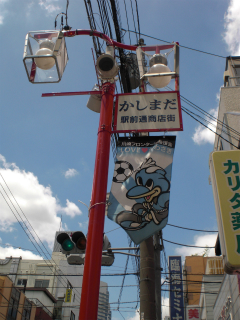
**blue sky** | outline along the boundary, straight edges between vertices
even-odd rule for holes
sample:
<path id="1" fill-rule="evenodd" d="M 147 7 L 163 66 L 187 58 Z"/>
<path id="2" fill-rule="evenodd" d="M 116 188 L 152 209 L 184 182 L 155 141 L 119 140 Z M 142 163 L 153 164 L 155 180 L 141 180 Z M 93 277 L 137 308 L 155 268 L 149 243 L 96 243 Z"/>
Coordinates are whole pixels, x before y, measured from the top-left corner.
<path id="1" fill-rule="evenodd" d="M 55 232 L 59 230 L 62 215 L 62 227 L 66 230 L 80 230 L 87 232 L 88 213 L 86 207 L 77 201 L 80 200 L 88 205 L 90 200 L 95 156 L 99 115 L 86 108 L 88 96 L 41 98 L 41 93 L 68 91 L 82 91 L 91 90 L 96 81 L 91 49 L 93 46 L 91 37 L 84 36 L 67 39 L 69 61 L 60 83 L 35 85 L 29 83 L 25 71 L 22 60 L 25 37 L 28 31 L 53 29 L 55 16 L 66 9 L 66 0 L 0 0 L 0 32 L 1 38 L 0 87 L 1 100 L 0 107 L 0 191 L 6 196 L 2 187 L 6 183 L 22 209 L 43 242 L 51 249 Z M 236 0 L 181 0 L 147 1 L 138 0 L 140 30 L 143 34 L 168 41 L 178 41 L 181 45 L 223 56 L 240 55 L 239 37 L 240 27 L 240 3 Z M 177 133 L 176 147 L 174 155 L 170 201 L 169 223 L 184 227 L 208 230 L 217 230 L 212 188 L 208 179 L 209 175 L 208 160 L 213 147 L 214 136 L 209 130 L 199 127 L 198 123 L 183 112 L 183 121 L 184 131 Z M 225 59 L 180 47 L 180 94 L 211 114 L 217 115 L 219 90 L 223 83 L 223 74 L 225 67 Z M 29 251 L 35 249 L 21 228 L 2 195 L 0 193 L 0 235 L 1 241 L 0 259 L 11 255 L 34 259 L 37 253 Z M 188 231 L 166 226 L 162 233 L 164 239 L 185 244 L 202 246 L 207 245 L 211 246 L 215 244 L 216 235 Z M 75 29 L 89 29 L 84 2 L 69 0 L 68 23 Z M 203 249 L 182 247 L 165 242 L 166 255 L 187 255 L 203 251 Z M 128 246 L 127 236 L 123 230 L 119 229 L 108 234 L 113 247 Z M 123 272 L 126 260 L 126 256 L 116 255 L 115 264 L 110 268 L 103 268 L 102 272 Z M 136 287 L 133 291 L 123 289 L 122 301 L 137 301 Z M 101 277 L 110 285 L 122 283 L 122 277 Z M 118 301 L 119 288 L 110 288 L 110 302 Z M 105 219 L 105 233 L 118 227 L 112 221 Z M 123 28 L 128 29 L 122 1 L 120 7 Z M 109 190 L 110 190 L 114 164 L 111 154 L 109 170 Z M 146 44 L 162 44 L 162 42 L 142 35 Z M 124 40 L 126 44 L 135 44 L 136 39 L 133 33 L 130 39 L 126 33 Z M 134 312 L 125 312 L 124 317 L 129 320 L 138 319 Z M 135 284 L 135 277 L 127 277 L 126 284 Z M 113 312 L 113 319 L 123 319 L 118 312 Z M 25 248 L 30 250 L 18 250 L 4 244 Z M 92 0 L 93 12 L 96 6 L 96 1 Z M 167 294 L 163 303 L 168 304 Z M 134 23 L 129 21 L 131 31 Z M 131 261 L 128 270 L 132 271 Z M 96 19 L 100 27 L 98 15 Z"/>

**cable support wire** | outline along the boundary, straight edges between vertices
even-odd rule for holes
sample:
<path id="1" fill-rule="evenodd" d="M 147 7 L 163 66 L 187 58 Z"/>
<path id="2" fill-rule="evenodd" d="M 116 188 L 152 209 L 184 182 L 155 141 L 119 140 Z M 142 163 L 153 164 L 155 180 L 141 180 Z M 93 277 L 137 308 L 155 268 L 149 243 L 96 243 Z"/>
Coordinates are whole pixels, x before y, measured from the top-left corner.
<path id="1" fill-rule="evenodd" d="M 17 275 L 24 276 L 43 276 L 43 274 L 41 272 L 40 274 L 32 273 L 33 274 L 28 273 L 22 274 L 24 273 L 0 273 L 1 276 Z M 105 274 L 101 274 L 101 276 L 119 276 L 130 275 L 128 276 L 134 275 L 135 277 L 136 273 L 107 273 Z M 59 276 L 69 276 L 67 277 L 76 276 L 83 276 L 83 274 L 79 274 L 81 273 L 77 274 L 62 274 Z M 53 277 L 57 275 L 51 274 L 44 274 L 44 276 L 49 276 L 49 277 L 53 276 Z"/>
<path id="2" fill-rule="evenodd" d="M 215 247 L 203 246 L 198 246 L 190 245 L 182 244 L 174 242 L 164 239 L 163 238 L 164 241 L 174 244 L 181 246 L 192 247 L 199 248 L 203 248 L 203 249 L 208 248 L 211 249 L 216 247 L 214 246 Z"/>
<path id="3" fill-rule="evenodd" d="M 108 10 L 105 4 L 105 1 L 100 0 L 97 0 L 100 15 L 103 31 L 103 33 L 107 35 L 112 39 L 113 37 L 112 33 L 111 26 L 108 13 Z"/>
<path id="4" fill-rule="evenodd" d="M 118 288 L 123 286 L 121 285 L 112 285 L 114 286 L 108 285 L 100 285 L 101 288 Z M 62 289 L 63 288 L 67 288 L 63 286 L 49 286 L 45 288 L 47 289 L 58 288 Z M 17 288 L 19 290 L 24 289 L 24 287 L 17 285 L 13 287 Z M 134 287 L 139 286 L 135 284 L 133 285 L 124 285 L 124 287 Z M 81 286 L 73 286 L 73 288 L 77 289 L 77 288 L 81 289 L 83 287 Z M 0 286 L 0 288 L 12 288 L 12 286 L 9 287 L 5 286 Z M 27 286 L 26 288 L 28 288 Z"/>
<path id="5" fill-rule="evenodd" d="M 193 112 L 189 110 L 185 107 L 182 107 L 183 110 L 183 108 L 192 114 L 193 114 L 207 123 L 214 127 L 218 127 L 216 126 L 218 125 L 222 126 L 222 132 L 230 136 L 236 140 L 239 140 L 240 136 L 240 132 L 239 132 L 233 128 L 224 123 L 205 111 L 206 117 L 210 118 L 210 121 Z M 184 102 L 188 104 L 192 107 L 194 108 L 193 105 L 195 104 L 189 104 L 188 102 L 184 101 L 184 98 L 181 98 Z M 223 130 L 223 128 L 228 130 L 230 132 Z M 236 134 L 236 136 L 232 135 L 231 132 L 235 134 Z M 200 113 L 204 113 L 202 112 L 198 110 Z M 198 109 L 202 110 L 201 108 Z M 214 123 L 212 122 L 211 121 L 214 121 Z"/>
<path id="6" fill-rule="evenodd" d="M 132 0 L 130 0 L 131 6 L 132 15 L 134 26 L 136 37 L 136 44 L 138 42 L 137 33 L 136 27 L 135 18 L 133 10 L 133 7 Z"/>
<path id="7" fill-rule="evenodd" d="M 196 49 L 182 45 L 177 45 L 180 47 L 194 51 L 201 53 L 202 53 L 213 56 L 226 59 L 226 57 L 224 56 L 219 55 L 212 53 L 197 49 Z M 173 42 L 168 41 L 158 38 L 148 35 L 144 34 L 145 33 L 140 33 L 141 36 L 145 36 L 145 37 L 160 41 L 162 42 L 171 44 Z M 126 31 L 130 33 L 136 33 L 136 31 L 130 30 L 129 29 L 127 30 L 123 28 L 121 29 L 124 31 Z"/>
<path id="8" fill-rule="evenodd" d="M 125 13 L 127 22 L 128 30 L 122 29 L 123 30 L 127 32 L 128 32 L 129 38 L 129 42 L 131 46 L 131 39 L 130 35 L 129 22 L 127 12 L 126 1 L 124 0 Z"/>
<path id="9" fill-rule="evenodd" d="M 200 291 L 192 292 L 191 290 L 191 293 L 202 294 L 200 293 L 207 294 L 212 294 L 217 295 L 218 293 L 219 292 L 208 291 L 202 292 L 204 291 Z M 125 304 L 138 303 L 141 301 L 139 300 L 136 300 L 132 301 L 126 301 L 119 303 L 121 304 Z M 79 310 L 80 306 L 78 305 L 66 305 L 65 303 L 64 308 L 78 308 Z M 110 305 L 118 304 L 118 302 L 109 302 L 109 306 Z M 104 306 L 107 304 L 105 303 L 101 303 L 99 302 L 98 306 Z M 54 306 L 55 309 L 62 309 L 62 306 Z M 44 307 L 49 308 L 53 307 L 51 306 L 53 305 L 44 305 Z M 177 291 L 180 293 L 188 293 L 190 292 L 184 291 Z M 166 290 L 164 291 L 176 292 L 175 290 L 169 291 L 171 290 Z M 17 306 L 24 306 L 24 304 L 20 304 Z M 140 300 L 143 301 L 149 301 L 147 300 Z M 121 308 L 125 308 L 127 307 L 123 307 Z M 173 305 L 172 308 L 174 307 Z M 131 308 L 133 308 L 132 306 Z M 136 307 L 135 309 L 137 309 Z"/>
<path id="10" fill-rule="evenodd" d="M 167 225 L 178 228 L 192 231 L 203 232 L 217 233 L 219 232 L 215 230 L 209 231 L 211 230 L 205 230 L 195 229 L 184 227 L 174 225 L 167 223 Z"/>
<path id="11" fill-rule="evenodd" d="M 191 117 L 205 127 L 211 131 L 215 134 L 219 136 L 219 137 L 227 142 L 234 147 L 238 149 L 239 149 L 239 147 L 235 145 L 231 142 L 225 138 L 220 134 L 217 133 L 209 127 L 194 117 L 187 109 L 182 107 L 182 110 Z"/>
<path id="12" fill-rule="evenodd" d="M 127 270 L 129 259 L 129 254 L 126 259 L 126 262 L 124 270 L 124 274 L 121 287 L 120 289 L 118 301 L 119 302 L 118 306 L 118 308 L 121 301 L 122 294 L 124 285 L 125 277 Z M 130 247 L 132 242 L 132 240 L 129 244 Z M 130 253 L 130 250 L 127 251 Z"/>
<path id="13" fill-rule="evenodd" d="M 4 195 L 0 190 L 1 195 L 2 193 L 3 198 L 11 211 L 17 220 L 23 230 L 37 251 L 40 256 L 42 256 L 42 253 L 47 259 L 47 255 L 51 257 L 51 255 L 46 247 L 39 237 L 28 219 L 21 208 L 6 182 L 1 173 L 0 174 L 0 175 L 4 182 L 7 188 L 17 205 L 21 212 L 25 218 L 28 224 L 28 226 L 26 223 L 19 212 L 16 207 L 13 203 L 8 194 L 2 183 L 0 183 L 1 186 L 3 190 L 6 195 L 6 198 Z M 62 276 L 58 271 L 54 270 L 54 268 L 49 260 L 43 260 L 50 269 L 52 272 L 56 272 L 56 276 L 59 277 L 59 280 L 62 284 L 61 280 Z M 80 293 L 76 292 L 76 296 L 80 297 Z M 38 241 L 39 241 L 42 244 L 43 248 L 39 245 Z M 57 266 L 57 263 L 51 258 L 51 259 Z M 65 282 L 67 286 L 68 280 L 65 281 Z M 11 203 L 12 207 L 10 206 L 9 202 Z M 13 206 L 14 210 L 12 208 Z M 15 213 L 16 211 L 17 215 Z M 22 222 L 19 221 L 21 220 Z M 36 239 L 37 238 L 38 242 Z"/>
<path id="14" fill-rule="evenodd" d="M 237 149 L 239 149 L 240 141 L 240 132 L 227 125 L 199 107 L 187 99 L 180 95 L 181 99 L 182 100 L 189 105 L 200 112 L 204 114 L 216 123 L 216 125 L 210 121 L 201 117 L 201 116 L 191 111 L 185 107 L 182 106 L 182 110 L 191 117 L 199 123 L 217 135 Z M 222 127 L 222 132 L 234 139 L 238 141 L 238 146 L 237 146 L 230 141 L 225 138 L 220 134 L 219 134 L 214 130 L 210 128 L 210 127 L 194 117 L 193 114 L 197 117 L 200 118 L 205 122 L 209 124 L 214 127 L 216 127 L 220 124 Z M 234 132 L 237 136 L 232 135 L 230 132 Z M 169 91 L 173 91 L 171 88 L 167 87 Z M 224 129 L 230 130 L 227 132 Z M 158 93 L 159 92 L 161 91 L 157 89 Z M 152 87 L 149 83 L 148 84 Z"/>
<path id="15" fill-rule="evenodd" d="M 14 302 L 13 304 L 10 303 L 10 299 L 9 301 L 0 291 L 0 295 L 9 303 L 9 307 L 10 306 L 14 309 L 22 316 L 24 315 L 18 310 L 18 307 L 14 306 Z M 24 307 L 24 304 L 23 305 Z"/>
<path id="16" fill-rule="evenodd" d="M 222 130 L 225 134 L 229 135 L 233 138 L 237 140 L 239 140 L 240 136 L 240 132 L 229 126 L 222 121 L 215 117 L 214 116 L 198 106 L 186 98 L 184 96 L 180 95 L 182 101 L 190 106 L 199 112 L 205 115 L 205 117 L 207 117 L 211 119 L 212 121 L 216 122 L 216 124 L 209 121 L 210 120 L 205 119 L 191 111 L 186 108 L 187 107 L 181 107 L 184 108 L 186 112 L 187 111 L 202 119 L 206 122 L 210 124 L 215 127 L 218 125 L 222 126 Z M 223 130 L 223 128 L 228 130 L 231 132 L 236 134 L 238 136 L 234 136 L 230 134 L 230 133 Z M 167 86 L 167 87 L 170 91 L 174 91 L 171 88 Z M 216 132 L 212 130 L 208 127 L 209 129 L 215 133 L 217 133 Z M 159 92 L 161 91 L 157 89 L 158 93 Z M 199 122 L 199 121 L 195 119 L 195 120 Z M 152 87 L 150 84 L 149 85 Z"/>

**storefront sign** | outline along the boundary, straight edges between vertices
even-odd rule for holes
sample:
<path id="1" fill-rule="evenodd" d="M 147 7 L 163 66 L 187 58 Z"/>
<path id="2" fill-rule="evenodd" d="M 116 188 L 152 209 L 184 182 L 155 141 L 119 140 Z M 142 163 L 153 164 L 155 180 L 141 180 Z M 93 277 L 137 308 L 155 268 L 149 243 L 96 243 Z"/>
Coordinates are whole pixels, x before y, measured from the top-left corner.
<path id="1" fill-rule="evenodd" d="M 187 316 L 187 320 L 200 320 L 200 312 L 199 308 L 200 309 L 198 305 L 188 305 L 186 308 Z"/>
<path id="2" fill-rule="evenodd" d="M 72 289 L 66 289 L 66 293 L 65 300 L 66 304 L 68 302 L 71 302 L 72 293 Z"/>
<path id="3" fill-rule="evenodd" d="M 181 108 L 180 99 L 180 95 L 178 91 L 170 92 L 140 93 L 120 94 L 116 96 L 115 118 L 114 121 L 113 132 L 141 132 L 178 131 L 183 131 Z"/>
<path id="4" fill-rule="evenodd" d="M 210 171 L 214 173 L 212 180 L 212 184 L 214 189 L 216 210 L 218 223 L 220 241 L 224 264 L 224 268 L 227 273 L 231 273 L 240 268 L 240 151 L 218 151 L 212 153 L 212 162 L 214 171 Z"/>
<path id="5" fill-rule="evenodd" d="M 183 292 L 182 273 L 182 269 L 181 256 L 169 256 L 169 261 L 170 283 L 170 320 L 184 320 L 184 309 Z"/>

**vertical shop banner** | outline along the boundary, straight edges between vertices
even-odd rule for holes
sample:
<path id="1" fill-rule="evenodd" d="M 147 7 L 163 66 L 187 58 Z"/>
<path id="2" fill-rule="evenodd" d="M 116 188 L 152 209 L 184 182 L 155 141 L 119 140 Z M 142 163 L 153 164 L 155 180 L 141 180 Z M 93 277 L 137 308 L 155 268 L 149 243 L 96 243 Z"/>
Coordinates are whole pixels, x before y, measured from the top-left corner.
<path id="1" fill-rule="evenodd" d="M 119 138 L 117 145 L 117 153 L 111 190 L 108 202 L 108 218 L 114 221 L 122 227 L 128 234 L 135 244 L 139 244 L 166 226 L 168 220 L 169 204 L 170 188 L 172 165 L 175 142 L 175 136 L 162 137 L 160 136 L 145 136 L 147 137 Z"/>
<path id="2" fill-rule="evenodd" d="M 72 294 L 72 289 L 66 289 L 66 293 L 65 300 L 66 303 L 71 302 Z"/>
<path id="3" fill-rule="evenodd" d="M 214 168 L 211 170 L 212 176 L 212 184 L 214 192 L 214 197 L 217 217 L 219 234 L 220 241 L 224 264 L 225 271 L 230 274 L 234 272 L 234 270 L 239 270 L 240 266 L 240 150 L 236 151 L 221 151 L 213 152 L 211 156 L 212 158 L 212 165 L 210 161 L 210 167 Z"/>
<path id="4" fill-rule="evenodd" d="M 170 320 L 174 320 L 176 319 L 180 320 L 184 320 L 184 307 L 183 292 L 182 273 L 182 269 L 181 256 L 169 256 L 169 261 L 170 283 L 170 301 L 169 299 L 170 305 Z M 195 310 L 194 313 L 195 315 Z"/>

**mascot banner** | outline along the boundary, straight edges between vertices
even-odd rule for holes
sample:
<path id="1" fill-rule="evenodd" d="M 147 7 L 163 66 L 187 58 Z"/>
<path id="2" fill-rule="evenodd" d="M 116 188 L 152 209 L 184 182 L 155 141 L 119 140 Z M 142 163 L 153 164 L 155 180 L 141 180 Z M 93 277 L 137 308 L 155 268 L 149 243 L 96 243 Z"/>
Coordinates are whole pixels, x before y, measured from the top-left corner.
<path id="1" fill-rule="evenodd" d="M 170 189 L 172 165 L 176 136 L 162 137 L 160 136 L 132 137 L 130 138 L 120 137 L 117 143 L 117 153 L 111 190 L 108 202 L 108 218 L 114 221 L 122 227 L 128 234 L 135 244 L 139 244 L 166 226 L 168 219 Z"/>

